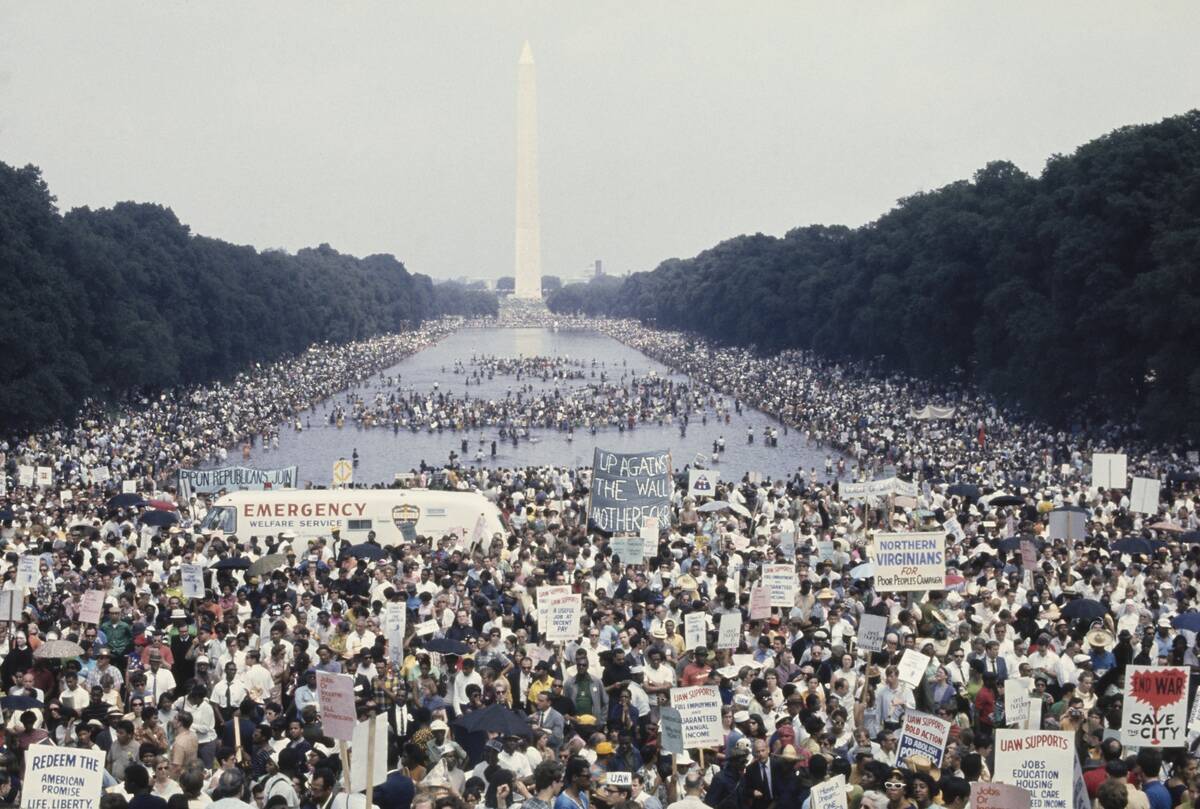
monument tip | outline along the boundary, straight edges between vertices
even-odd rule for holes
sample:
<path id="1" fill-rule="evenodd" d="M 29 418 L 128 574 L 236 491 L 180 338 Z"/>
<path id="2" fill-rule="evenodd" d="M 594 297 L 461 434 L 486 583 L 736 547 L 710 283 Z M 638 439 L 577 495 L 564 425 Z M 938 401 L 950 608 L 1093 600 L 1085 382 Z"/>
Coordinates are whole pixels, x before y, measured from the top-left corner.
<path id="1" fill-rule="evenodd" d="M 532 64 L 534 62 L 530 45 L 527 39 L 524 43 L 519 60 L 519 64 Z"/>

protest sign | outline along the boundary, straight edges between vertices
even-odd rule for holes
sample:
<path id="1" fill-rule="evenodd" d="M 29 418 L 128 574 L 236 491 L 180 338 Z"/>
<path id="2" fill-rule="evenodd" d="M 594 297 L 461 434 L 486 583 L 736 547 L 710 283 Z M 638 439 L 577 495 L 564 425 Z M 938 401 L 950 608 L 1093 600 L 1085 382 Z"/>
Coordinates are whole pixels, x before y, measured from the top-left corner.
<path id="1" fill-rule="evenodd" d="M 1004 681 L 1004 706 L 1006 725 L 1014 728 L 1029 729 L 1028 724 L 1030 709 L 1030 694 L 1033 689 L 1033 679 L 1028 677 L 1010 677 Z"/>
<path id="2" fill-rule="evenodd" d="M 73 498 L 73 490 L 69 489 L 60 490 L 59 499 L 60 503 L 64 504 L 70 502 Z"/>
<path id="3" fill-rule="evenodd" d="M 1186 727 L 1188 716 L 1188 669 L 1179 667 L 1138 666 L 1131 665 L 1126 668 L 1120 741 L 1123 745 L 1139 747 L 1186 747 Z"/>
<path id="4" fill-rule="evenodd" d="M 1134 477 L 1132 481 L 1130 499 L 1130 511 L 1145 514 L 1156 514 L 1159 506 L 1161 484 L 1157 479 Z"/>
<path id="5" fill-rule="evenodd" d="M 750 620 L 760 620 L 769 618 L 771 611 L 770 595 L 767 589 L 763 584 L 751 588 L 749 609 L 750 608 Z"/>
<path id="6" fill-rule="evenodd" d="M 436 619 L 429 619 L 419 623 L 414 628 L 415 633 L 420 636 L 431 635 L 435 634 L 440 628 Z"/>
<path id="7" fill-rule="evenodd" d="M 794 566 L 790 564 L 762 564 L 762 576 L 763 584 L 768 593 L 770 607 L 790 607 L 794 606 L 798 584 Z"/>
<path id="8" fill-rule="evenodd" d="M 379 714 L 372 719 L 356 724 L 351 743 L 351 768 L 350 779 L 352 792 L 364 791 L 368 785 L 368 780 L 371 785 L 382 783 L 387 778 L 388 727 L 386 714 Z"/>
<path id="9" fill-rule="evenodd" d="M 1075 733 L 1067 731 L 1022 730 L 1000 728 L 995 731 L 996 755 L 993 782 L 1006 784 L 1028 790 L 1034 806 L 1068 808 L 1075 804 L 1074 773 L 1077 763 L 1075 747 Z"/>
<path id="10" fill-rule="evenodd" d="M 910 755 L 923 755 L 933 761 L 933 766 L 940 767 L 944 750 L 950 732 L 950 722 L 928 714 L 910 710 L 905 715 L 904 723 L 897 743 L 896 760 L 898 764 L 903 764 Z"/>
<path id="11" fill-rule="evenodd" d="M 21 796 L 21 806 L 30 809 L 86 809 L 99 806 L 105 770 L 105 751 L 98 749 L 90 750 L 33 743 L 25 752 L 25 765 Z"/>
<path id="12" fill-rule="evenodd" d="M 796 534 L 794 530 L 786 530 L 780 532 L 780 549 L 788 560 L 794 561 L 796 550 Z"/>
<path id="13" fill-rule="evenodd" d="M 951 517 L 942 524 L 943 534 L 953 536 L 956 542 L 961 542 L 966 540 L 966 533 L 956 517 Z"/>
<path id="14" fill-rule="evenodd" d="M 684 615 L 684 630 L 685 648 L 689 650 L 707 646 L 706 639 L 706 615 L 701 612 L 695 612 Z"/>
<path id="15" fill-rule="evenodd" d="M 632 785 L 632 773 L 627 771 L 609 771 L 605 773 L 605 782 L 607 786 L 627 787 Z"/>
<path id="16" fill-rule="evenodd" d="M 27 588 L 31 589 L 36 586 L 40 572 L 40 557 L 32 555 L 23 555 L 19 557 L 15 581 L 16 588 Z"/>
<path id="17" fill-rule="evenodd" d="M 1050 511 L 1047 533 L 1047 539 L 1082 540 L 1086 535 L 1087 512 L 1081 509 L 1071 508 L 1061 508 Z"/>
<path id="18" fill-rule="evenodd" d="M 721 614 L 718 631 L 717 649 L 736 649 L 740 641 L 742 617 L 740 612 Z"/>
<path id="19" fill-rule="evenodd" d="M 1122 453 L 1094 453 L 1092 461 L 1092 483 L 1095 487 L 1109 489 L 1125 489 L 1127 484 L 1127 456 Z"/>
<path id="20" fill-rule="evenodd" d="M 351 675 L 317 671 L 317 696 L 324 735 L 334 739 L 348 742 L 353 740 L 357 719 L 354 690 L 354 679 Z"/>
<path id="21" fill-rule="evenodd" d="M 980 782 L 974 782 L 970 784 L 971 789 L 970 802 L 972 809 L 1031 809 L 1031 795 L 1028 790 L 1007 784 Z"/>
<path id="22" fill-rule="evenodd" d="M 35 467 L 28 465 L 22 465 L 18 467 L 18 484 L 22 487 L 28 488 L 33 486 L 35 481 Z"/>
<path id="23" fill-rule="evenodd" d="M 581 614 L 582 613 L 581 598 L 579 594 L 569 593 L 550 597 L 546 605 L 547 622 L 543 633 L 546 640 L 551 643 L 578 640 Z"/>
<path id="24" fill-rule="evenodd" d="M 137 492 L 137 480 L 122 480 L 122 493 L 132 494 Z"/>
<path id="25" fill-rule="evenodd" d="M 844 775 L 836 775 L 811 787 L 809 802 L 810 809 L 847 809 L 848 805 L 845 779 Z"/>
<path id="26" fill-rule="evenodd" d="M 613 537 L 610 541 L 609 545 L 614 557 L 624 564 L 629 565 L 641 565 L 644 561 L 644 539 L 639 535 L 637 536 L 627 536 Z"/>
<path id="27" fill-rule="evenodd" d="M 715 470 L 709 470 L 690 468 L 689 472 L 688 495 L 692 497 L 711 497 L 715 495 L 716 487 L 719 477 L 719 472 Z"/>
<path id="28" fill-rule="evenodd" d="M 79 616 L 79 621 L 83 623 L 100 624 L 106 592 L 99 590 L 89 590 L 82 594 L 80 601 Z"/>
<path id="29" fill-rule="evenodd" d="M 660 527 L 657 518 L 652 517 L 648 517 L 643 520 L 639 534 L 643 542 L 643 556 L 649 556 L 653 555 L 657 551 Z"/>
<path id="30" fill-rule="evenodd" d="M 666 450 L 637 453 L 615 453 L 596 448 L 594 453 L 593 470 L 588 509 L 589 520 L 597 529 L 613 533 L 631 533 L 640 531 L 645 517 L 657 518 L 661 527 L 669 526 L 672 487 L 670 454 Z"/>
<path id="31" fill-rule="evenodd" d="M 721 722 L 722 702 L 718 688 L 710 686 L 691 687 L 670 689 L 671 706 L 679 712 L 682 724 L 684 745 L 686 749 L 714 747 L 721 744 L 724 734 Z"/>
<path id="32" fill-rule="evenodd" d="M 547 622 L 547 615 L 546 606 L 551 598 L 561 595 L 569 594 L 573 591 L 570 585 L 549 585 L 538 587 L 535 592 L 536 602 L 536 614 L 539 627 L 544 627 Z"/>
<path id="33" fill-rule="evenodd" d="M 404 636 L 406 632 L 407 616 L 406 604 L 402 601 L 387 602 L 384 610 L 383 619 L 383 629 L 387 643 L 389 659 L 399 663 L 403 658 L 403 650 Z"/>
<path id="34" fill-rule="evenodd" d="M 53 467 L 39 466 L 36 469 L 36 482 L 39 487 L 48 487 L 52 485 L 53 481 Z"/>
<path id="35" fill-rule="evenodd" d="M 111 478 L 111 474 L 109 468 L 104 466 L 95 466 L 90 471 L 91 480 L 95 483 L 103 483 L 108 482 Z"/>
<path id="36" fill-rule="evenodd" d="M 1037 550 L 1036 546 L 1032 540 L 1024 539 L 1020 539 L 1019 545 L 1022 562 L 1022 566 L 1024 570 L 1033 571 L 1037 569 Z"/>
<path id="37" fill-rule="evenodd" d="M 19 589 L 0 590 L 0 622 L 16 623 L 21 621 L 24 607 L 24 599 L 23 592 Z"/>
<path id="38" fill-rule="evenodd" d="M 872 547 L 872 560 L 875 566 L 875 590 L 882 592 L 897 592 L 945 589 L 946 564 L 944 550 L 945 536 L 939 532 L 919 533 L 885 533 L 876 535 Z"/>
<path id="39" fill-rule="evenodd" d="M 916 484 L 893 477 L 861 483 L 842 482 L 838 484 L 838 491 L 841 498 L 846 501 L 854 500 L 865 501 L 896 495 L 916 498 L 918 493 Z"/>
<path id="40" fill-rule="evenodd" d="M 884 646 L 887 624 L 887 616 L 865 614 L 861 617 L 858 630 L 857 641 L 859 648 L 869 651 L 881 651 Z"/>
<path id="41" fill-rule="evenodd" d="M 913 649 L 906 649 L 901 659 L 898 667 L 900 680 L 914 688 L 918 687 L 930 663 L 931 658 Z"/>
<path id="42" fill-rule="evenodd" d="M 668 707 L 660 708 L 659 729 L 661 736 L 660 741 L 663 751 L 674 754 L 681 754 L 685 751 L 681 716 L 678 710 Z"/>
<path id="43" fill-rule="evenodd" d="M 183 595 L 186 598 L 203 598 L 205 594 L 205 588 L 203 575 L 204 569 L 201 565 L 185 564 L 181 566 L 181 579 Z"/>
<path id="44" fill-rule="evenodd" d="M 179 470 L 178 479 L 180 497 L 184 500 L 190 499 L 194 494 L 210 494 L 222 491 L 284 489 L 296 488 L 298 480 L 298 466 L 292 466 L 274 469 L 255 469 L 237 466 L 203 470 Z"/>

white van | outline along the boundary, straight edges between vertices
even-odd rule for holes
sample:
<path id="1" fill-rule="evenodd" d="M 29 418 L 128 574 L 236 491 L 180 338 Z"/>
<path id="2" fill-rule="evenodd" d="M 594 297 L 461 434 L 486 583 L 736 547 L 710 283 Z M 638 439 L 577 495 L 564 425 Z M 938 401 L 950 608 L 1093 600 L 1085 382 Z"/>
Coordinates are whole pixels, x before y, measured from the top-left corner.
<path id="1" fill-rule="evenodd" d="M 303 552 L 309 539 L 322 536 L 329 537 L 334 529 L 340 529 L 340 537 L 354 545 L 364 542 L 370 531 L 375 531 L 377 543 L 384 546 L 397 545 L 418 535 L 437 538 L 454 533 L 470 538 L 482 514 L 486 537 L 505 532 L 498 508 L 480 493 L 416 489 L 315 489 L 311 490 L 272 490 L 232 492 L 217 499 L 202 523 L 202 530 L 214 530 L 237 535 L 240 540 L 290 532 L 296 535 L 297 553 Z"/>

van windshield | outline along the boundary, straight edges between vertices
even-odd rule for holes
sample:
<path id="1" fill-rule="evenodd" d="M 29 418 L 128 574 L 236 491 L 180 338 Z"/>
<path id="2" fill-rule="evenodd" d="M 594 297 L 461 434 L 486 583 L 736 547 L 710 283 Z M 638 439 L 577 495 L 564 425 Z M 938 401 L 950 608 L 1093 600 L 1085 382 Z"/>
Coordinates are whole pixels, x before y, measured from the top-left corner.
<path id="1" fill-rule="evenodd" d="M 227 535 L 236 533 L 236 510 L 231 507 L 214 507 L 208 513 L 202 523 L 201 531 L 219 531 Z"/>

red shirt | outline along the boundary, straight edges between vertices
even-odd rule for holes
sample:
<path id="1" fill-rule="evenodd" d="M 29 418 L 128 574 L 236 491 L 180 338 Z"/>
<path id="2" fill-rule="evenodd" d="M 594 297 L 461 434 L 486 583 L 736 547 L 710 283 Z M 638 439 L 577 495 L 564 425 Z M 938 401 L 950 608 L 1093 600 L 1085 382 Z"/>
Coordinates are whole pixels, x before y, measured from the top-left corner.
<path id="1" fill-rule="evenodd" d="M 692 686 L 703 685 L 707 683 L 710 666 L 701 666 L 691 663 L 686 666 L 681 677 L 680 684 L 683 686 Z"/>

